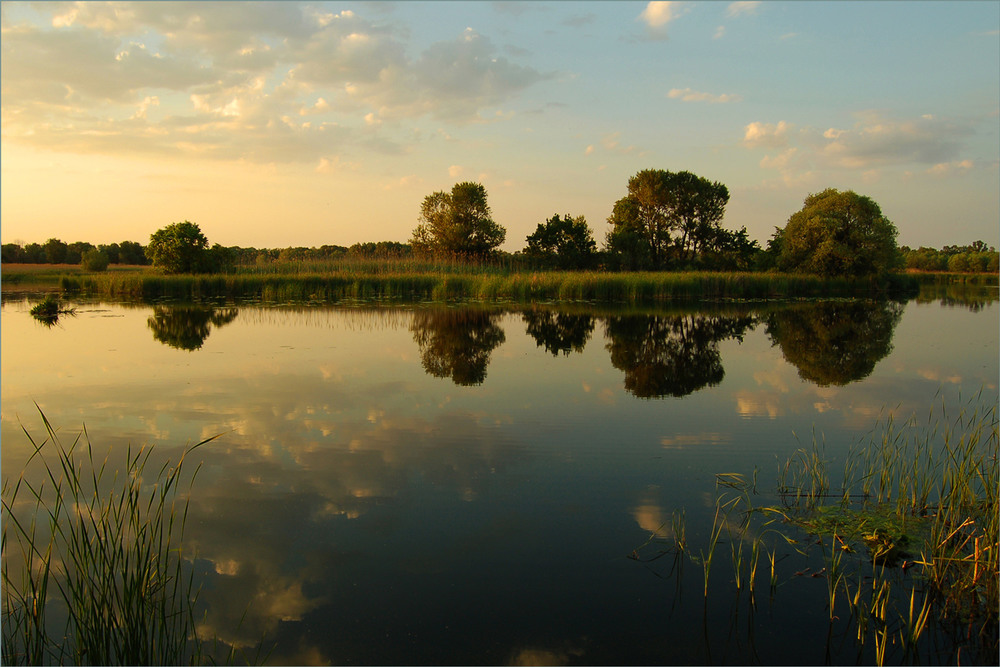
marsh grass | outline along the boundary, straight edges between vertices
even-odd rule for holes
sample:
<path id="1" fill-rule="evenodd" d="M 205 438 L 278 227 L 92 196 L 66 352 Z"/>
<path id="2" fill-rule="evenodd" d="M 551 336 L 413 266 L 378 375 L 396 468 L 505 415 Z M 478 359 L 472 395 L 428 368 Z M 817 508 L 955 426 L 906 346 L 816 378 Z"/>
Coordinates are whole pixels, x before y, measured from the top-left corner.
<path id="1" fill-rule="evenodd" d="M 357 260 L 349 262 L 300 262 L 244 267 L 223 275 L 166 275 L 153 271 L 99 273 L 61 277 L 62 290 L 115 298 L 251 298 L 271 302 L 317 301 L 334 302 L 344 299 L 387 299 L 409 301 L 471 299 L 502 302 L 577 301 L 635 303 L 708 300 L 750 300 L 869 295 L 876 293 L 916 292 L 916 278 L 894 275 L 888 283 L 876 284 L 866 280 L 826 279 L 814 276 L 764 273 L 663 272 L 527 271 L 494 266 L 451 263 L 422 263 L 415 260 L 388 260 L 365 262 Z"/>
<path id="2" fill-rule="evenodd" d="M 189 504 L 178 497 L 193 484 L 198 469 L 188 475 L 184 463 L 190 453 L 215 438 L 209 438 L 187 448 L 176 464 L 166 461 L 157 469 L 152 460 L 153 447 L 127 448 L 124 469 L 109 469 L 110 450 L 103 459 L 98 456 L 85 430 L 66 448 L 47 419 L 42 415 L 46 438 L 38 442 L 24 429 L 33 451 L 25 466 L 42 465 L 41 481 L 31 481 L 23 471 L 17 479 L 3 479 L 3 664 L 190 664 L 205 661 L 193 613 L 196 596 L 191 568 L 187 565 L 181 542 Z"/>
<path id="3" fill-rule="evenodd" d="M 941 405 L 932 407 L 924 420 L 913 417 L 899 424 L 890 413 L 883 416 L 864 440 L 849 451 L 841 480 L 832 477 L 823 441 L 814 435 L 811 447 L 801 449 L 779 468 L 775 496 L 758 503 L 756 478 L 728 472 L 717 476 L 717 499 L 706 546 L 693 553 L 691 546 L 674 544 L 665 551 L 685 554 L 703 566 L 706 601 L 709 593 L 709 570 L 721 543 L 722 526 L 727 525 L 736 596 L 749 589 L 752 609 L 757 565 L 762 553 L 770 567 L 771 604 L 780 604 L 776 592 L 803 577 L 827 579 L 825 601 L 832 634 L 835 624 L 856 641 L 860 657 L 867 646 L 873 662 L 918 661 L 994 664 L 998 649 L 998 615 L 1000 611 L 998 551 L 1000 525 L 997 404 L 984 402 L 982 394 L 962 404 L 956 416 Z M 642 552 L 655 546 L 653 538 L 631 556 L 648 563 Z M 750 544 L 751 558 L 748 567 L 743 544 Z M 822 570 L 802 566 L 821 562 Z M 789 564 L 783 571 L 778 562 L 787 558 Z"/>

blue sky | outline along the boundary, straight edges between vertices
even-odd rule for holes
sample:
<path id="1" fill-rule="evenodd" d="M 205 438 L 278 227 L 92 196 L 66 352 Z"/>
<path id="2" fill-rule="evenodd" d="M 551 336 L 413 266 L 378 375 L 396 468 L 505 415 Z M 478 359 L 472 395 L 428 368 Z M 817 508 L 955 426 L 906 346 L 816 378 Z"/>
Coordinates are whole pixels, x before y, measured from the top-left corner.
<path id="1" fill-rule="evenodd" d="M 555 214 L 583 215 L 602 242 L 612 205 L 625 194 L 628 177 L 645 168 L 686 170 L 726 184 L 732 194 L 723 224 L 765 242 L 811 194 L 831 186 L 871 196 L 899 229 L 899 244 L 939 246 L 982 239 L 997 245 L 1000 213 L 1000 2 L 605 2 L 203 3 L 3 3 L 0 235 L 5 242 L 148 240 L 152 231 L 177 220 L 197 221 L 212 243 L 262 247 L 343 245 L 372 240 L 408 241 L 425 195 L 468 179 L 485 184 L 496 220 L 508 230 L 504 249 L 519 250 L 536 225 Z"/>

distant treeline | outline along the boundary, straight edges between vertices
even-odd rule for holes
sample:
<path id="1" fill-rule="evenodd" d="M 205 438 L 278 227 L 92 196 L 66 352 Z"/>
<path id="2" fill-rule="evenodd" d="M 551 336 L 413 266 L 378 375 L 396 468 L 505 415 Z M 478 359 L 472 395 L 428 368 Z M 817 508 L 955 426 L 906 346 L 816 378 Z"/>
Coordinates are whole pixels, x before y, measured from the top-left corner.
<path id="1" fill-rule="evenodd" d="M 293 247 L 269 249 L 233 246 L 227 247 L 216 244 L 209 249 L 213 265 L 222 269 L 253 265 L 265 265 L 278 262 L 319 261 L 350 258 L 379 259 L 409 259 L 415 256 L 414 248 L 408 243 L 382 241 L 359 243 L 350 246 L 326 245 L 318 247 Z M 146 247 L 134 241 L 97 245 L 85 242 L 66 243 L 54 237 L 43 244 L 31 243 L 25 245 L 12 243 L 2 244 L 2 262 L 14 264 L 80 264 L 87 252 L 96 251 L 106 256 L 110 265 L 149 265 L 150 261 L 145 253 Z M 903 246 L 899 249 L 906 269 L 933 272 L 975 273 L 997 273 L 1000 269 L 1000 252 L 982 241 L 977 241 L 968 246 L 948 245 L 939 250 L 927 247 L 915 249 Z M 500 252 L 493 258 L 499 263 L 510 267 L 543 268 L 529 253 L 519 252 L 512 253 Z M 759 256 L 749 263 L 755 268 L 767 268 L 768 260 L 765 250 L 758 250 Z M 736 267 L 726 266 L 721 268 L 731 270 Z"/>
<path id="2" fill-rule="evenodd" d="M 324 245 L 320 247 L 291 247 L 279 249 L 263 249 L 235 246 L 227 247 L 216 244 L 209 249 L 216 266 L 229 266 L 305 260 L 314 261 L 351 257 L 378 258 L 407 258 L 413 255 L 411 245 L 397 242 L 384 241 L 353 244 L 349 247 L 334 245 Z M 126 265 L 147 265 L 151 263 L 146 254 L 146 245 L 131 241 L 96 246 L 86 242 L 67 243 L 55 238 L 48 240 L 45 244 L 31 243 L 24 245 L 14 243 L 2 244 L 2 263 L 45 264 L 80 264 L 86 254 L 92 251 L 103 253 L 107 257 L 109 264 Z"/>
<path id="3" fill-rule="evenodd" d="M 145 254 L 145 247 L 138 242 L 130 241 L 96 246 L 87 242 L 67 243 L 55 238 L 51 238 L 43 244 L 31 243 L 24 245 L 14 243 L 2 244 L 0 259 L 4 263 L 55 264 L 80 264 L 85 254 L 94 251 L 102 252 L 111 264 L 146 265 L 150 263 Z"/>
<path id="4" fill-rule="evenodd" d="M 1000 254 L 995 247 L 988 247 L 984 241 L 977 241 L 970 246 L 946 246 L 939 250 L 927 247 L 921 247 L 915 250 L 903 245 L 901 251 L 906 268 L 920 271 L 966 273 L 997 273 L 1000 269 Z"/>

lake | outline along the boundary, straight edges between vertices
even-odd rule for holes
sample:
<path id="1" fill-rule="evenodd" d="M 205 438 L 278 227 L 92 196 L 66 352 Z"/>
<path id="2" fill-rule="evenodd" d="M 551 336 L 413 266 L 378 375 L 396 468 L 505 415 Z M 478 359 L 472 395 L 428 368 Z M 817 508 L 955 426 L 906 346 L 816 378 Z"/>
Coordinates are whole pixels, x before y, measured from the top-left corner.
<path id="1" fill-rule="evenodd" d="M 31 451 L 22 429 L 43 434 L 40 409 L 68 444 L 85 428 L 91 442 L 120 456 L 128 444 L 156 443 L 158 456 L 176 458 L 185 445 L 219 434 L 195 454 L 201 466 L 192 490 L 184 551 L 196 554 L 202 633 L 244 647 L 266 636 L 273 664 L 683 664 L 724 663 L 802 664 L 872 662 L 872 643 L 857 647 L 847 617 L 829 623 L 822 579 L 800 576 L 789 558 L 777 595 L 747 606 L 734 587 L 728 545 L 704 596 L 702 568 L 641 548 L 677 529 L 671 519 L 683 511 L 688 542 L 703 545 L 716 508 L 716 473 L 757 474 L 758 487 L 774 490 L 780 464 L 817 441 L 834 471 L 890 412 L 899 422 L 942 405 L 955 412 L 972 400 L 996 406 L 1000 361 L 995 287 L 979 299 L 925 298 L 904 303 L 848 300 L 648 307 L 452 304 L 383 305 L 141 304 L 72 301 L 75 312 L 47 328 L 28 314 L 35 299 L 5 296 L 2 311 L 2 466 L 5 479 L 19 473 Z M 946 647 L 925 653 L 923 661 L 949 661 Z"/>

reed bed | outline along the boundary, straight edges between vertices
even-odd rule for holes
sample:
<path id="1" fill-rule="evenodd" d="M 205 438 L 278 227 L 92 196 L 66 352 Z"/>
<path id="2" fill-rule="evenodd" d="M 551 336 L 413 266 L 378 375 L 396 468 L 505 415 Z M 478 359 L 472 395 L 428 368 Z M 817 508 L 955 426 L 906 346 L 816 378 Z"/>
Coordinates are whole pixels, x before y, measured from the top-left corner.
<path id="1" fill-rule="evenodd" d="M 25 467 L 42 465 L 41 481 L 30 481 L 23 471 L 17 479 L 4 478 L 3 489 L 2 664 L 191 664 L 210 661 L 195 630 L 193 573 L 186 560 L 182 542 L 189 501 L 178 499 L 184 488 L 190 489 L 197 471 L 188 476 L 184 459 L 211 438 L 188 447 L 174 465 L 168 460 L 157 470 L 151 461 L 152 447 L 127 448 L 124 470 L 109 469 L 110 454 L 100 459 L 84 430 L 67 448 L 42 414 L 46 438 L 39 443 L 25 430 L 33 451 Z"/>
<path id="2" fill-rule="evenodd" d="M 653 536 L 631 556 L 647 563 L 671 552 L 696 562 L 703 568 L 705 601 L 709 603 L 710 575 L 723 545 L 728 543 L 737 598 L 745 594 L 752 611 L 765 572 L 769 570 L 768 599 L 778 605 L 778 590 L 804 577 L 826 579 L 826 595 L 816 603 L 825 605 L 830 623 L 828 643 L 837 631 L 856 643 L 859 662 L 950 662 L 962 664 L 995 664 L 998 648 L 1000 522 L 997 405 L 979 394 L 951 415 L 944 405 L 932 407 L 924 420 L 915 416 L 898 424 L 891 414 L 881 418 L 867 438 L 849 451 L 842 474 L 832 475 L 821 438 L 816 438 L 779 468 L 776 491 L 769 499 L 758 496 L 756 475 L 718 474 L 714 517 L 703 547 L 690 545 L 691 530 L 675 529 L 667 546 Z M 648 554 L 660 542 L 659 552 Z"/>
<path id="3" fill-rule="evenodd" d="M 345 299 L 385 299 L 412 301 L 463 299 L 526 302 L 549 301 L 578 301 L 636 303 L 700 300 L 759 300 L 797 298 L 863 296 L 877 293 L 915 293 L 917 279 L 901 275 L 892 277 L 889 283 L 875 284 L 867 280 L 827 279 L 816 276 L 766 273 L 664 272 L 613 273 L 590 271 L 564 272 L 506 271 L 489 267 L 479 270 L 408 271 L 409 264 L 381 264 L 377 270 L 364 270 L 285 273 L 258 272 L 206 275 L 164 275 L 153 272 L 110 273 L 62 277 L 62 290 L 112 298 L 155 299 L 253 298 L 268 302 L 311 301 L 334 302 Z"/>

